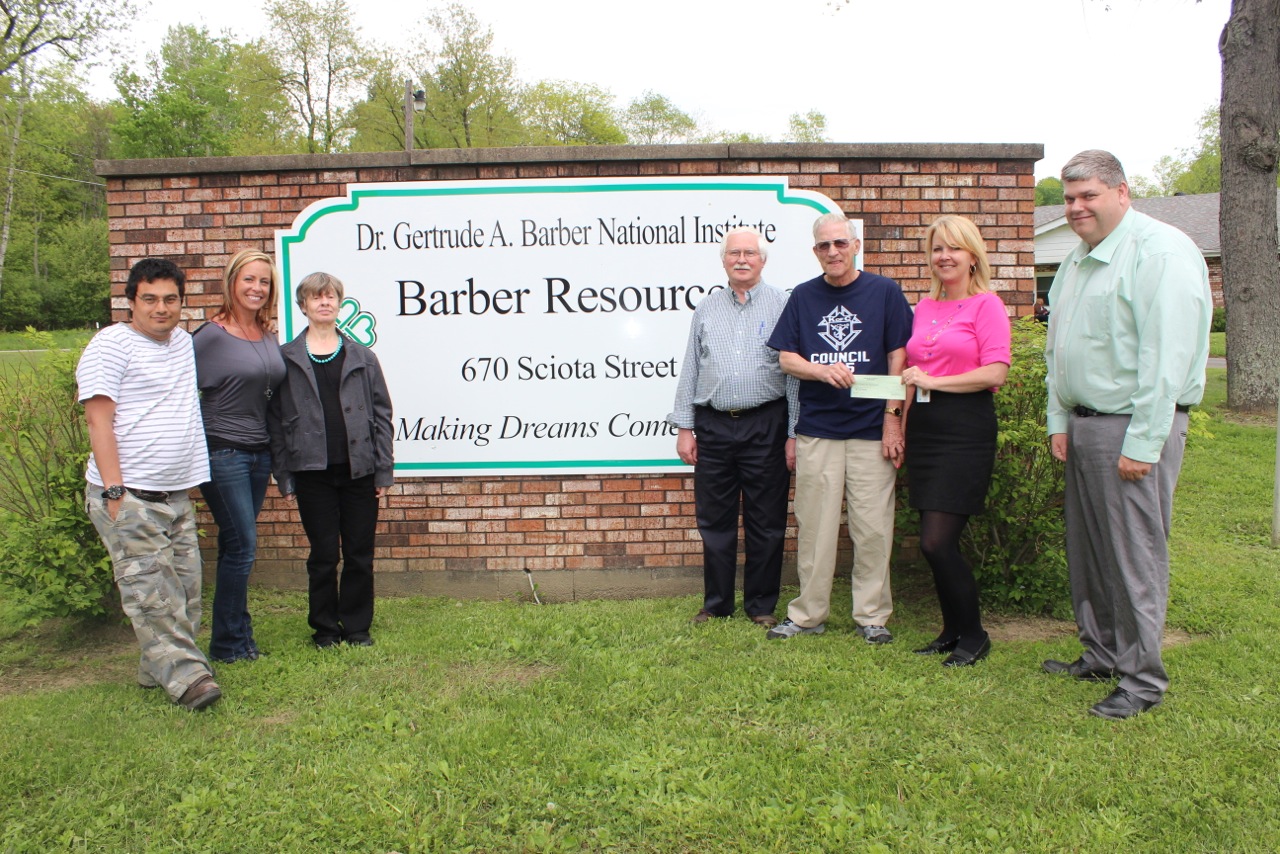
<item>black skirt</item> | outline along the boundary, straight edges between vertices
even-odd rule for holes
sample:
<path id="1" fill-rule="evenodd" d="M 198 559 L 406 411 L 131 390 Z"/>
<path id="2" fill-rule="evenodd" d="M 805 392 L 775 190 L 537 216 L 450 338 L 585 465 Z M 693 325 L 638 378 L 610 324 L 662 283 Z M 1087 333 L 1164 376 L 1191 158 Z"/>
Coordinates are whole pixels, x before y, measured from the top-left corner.
<path id="1" fill-rule="evenodd" d="M 912 402 L 907 420 L 905 461 L 908 469 L 909 505 L 918 510 L 933 510 L 965 515 L 979 515 L 984 509 L 995 457 L 997 425 L 992 391 L 984 390 L 970 393 L 949 393 L 933 391 L 929 403 Z"/>

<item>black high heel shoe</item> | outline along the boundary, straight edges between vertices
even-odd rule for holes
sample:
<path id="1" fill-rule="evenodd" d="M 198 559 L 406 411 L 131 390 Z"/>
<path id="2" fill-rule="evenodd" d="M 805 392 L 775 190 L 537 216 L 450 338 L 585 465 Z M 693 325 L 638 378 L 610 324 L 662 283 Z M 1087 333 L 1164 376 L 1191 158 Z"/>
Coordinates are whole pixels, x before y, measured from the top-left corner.
<path id="1" fill-rule="evenodd" d="M 929 642 L 926 646 L 912 651 L 918 655 L 934 655 L 955 650 L 960 640 L 959 635 L 948 639 L 939 637 Z"/>
<path id="2" fill-rule="evenodd" d="M 991 650 L 991 643 L 989 635 L 975 652 L 969 652 L 962 649 L 957 649 L 946 659 L 941 664 L 945 667 L 955 667 L 972 666 L 988 656 Z"/>

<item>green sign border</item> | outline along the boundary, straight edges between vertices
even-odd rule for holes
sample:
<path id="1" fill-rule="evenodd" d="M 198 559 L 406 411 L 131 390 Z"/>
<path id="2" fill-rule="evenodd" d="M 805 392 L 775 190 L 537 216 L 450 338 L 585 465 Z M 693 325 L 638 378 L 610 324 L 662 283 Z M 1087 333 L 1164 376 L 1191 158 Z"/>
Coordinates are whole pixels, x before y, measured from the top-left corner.
<path id="1" fill-rule="evenodd" d="M 784 178 L 776 181 L 743 182 L 739 179 L 723 182 L 700 180 L 672 183 L 668 180 L 614 183 L 566 184 L 540 184 L 541 179 L 517 179 L 512 183 L 495 186 L 459 186 L 454 182 L 439 182 L 432 186 L 360 188 L 350 192 L 348 200 L 326 204 L 311 212 L 299 226 L 296 220 L 291 230 L 295 232 L 279 239 L 280 249 L 278 260 L 283 283 L 291 282 L 290 251 L 294 245 L 302 243 L 310 227 L 325 215 L 357 211 L 361 201 L 367 198 L 558 194 L 614 192 L 691 192 L 724 191 L 739 192 L 772 192 L 779 203 L 809 206 L 820 213 L 841 212 L 837 205 L 834 211 L 815 199 L 787 197 L 790 188 Z M 469 471 L 491 469 L 608 468 L 657 467 L 684 465 L 678 458 L 646 460 L 589 460 L 422 463 L 395 463 L 395 472 L 422 472 Z M 292 303 L 282 289 L 282 301 L 287 308 L 283 322 L 285 335 L 289 341 L 294 337 Z M 666 472 L 644 472 L 650 474 L 661 474 Z"/>

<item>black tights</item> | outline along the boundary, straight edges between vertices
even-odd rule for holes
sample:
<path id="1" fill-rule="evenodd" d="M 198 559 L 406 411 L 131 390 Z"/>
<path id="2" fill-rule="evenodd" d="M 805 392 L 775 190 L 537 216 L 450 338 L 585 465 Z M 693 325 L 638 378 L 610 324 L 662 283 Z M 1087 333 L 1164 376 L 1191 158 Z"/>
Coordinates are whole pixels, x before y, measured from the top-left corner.
<path id="1" fill-rule="evenodd" d="M 972 571 L 960 553 L 960 538 L 969 516 L 931 510 L 922 510 L 920 516 L 920 548 L 931 568 L 943 618 L 942 639 L 960 638 L 959 647 L 967 651 L 975 651 L 987 637 L 980 621 L 978 587 Z"/>

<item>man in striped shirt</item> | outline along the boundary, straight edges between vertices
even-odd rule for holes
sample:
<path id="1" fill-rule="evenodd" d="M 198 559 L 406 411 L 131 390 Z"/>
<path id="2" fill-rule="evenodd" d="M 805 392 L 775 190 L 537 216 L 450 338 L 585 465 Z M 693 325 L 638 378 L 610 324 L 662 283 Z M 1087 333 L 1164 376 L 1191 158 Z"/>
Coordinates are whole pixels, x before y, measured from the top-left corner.
<path id="1" fill-rule="evenodd" d="M 85 406 L 91 449 L 87 472 L 86 509 L 112 560 L 115 580 L 141 649 L 137 681 L 144 688 L 163 687 L 173 701 L 194 712 L 206 708 L 222 696 L 208 662 L 195 643 L 201 615 L 201 568 L 194 509 L 187 490 L 209 479 L 209 463 L 198 398 L 192 338 L 179 327 L 185 276 L 171 261 L 151 258 L 137 262 L 129 273 L 125 294 L 133 316 L 130 322 L 103 328 L 86 347 L 77 369 L 78 398 Z"/>
<path id="2" fill-rule="evenodd" d="M 684 463 L 695 466 L 695 504 L 699 530 L 704 543 L 704 604 L 694 623 L 733 614 L 738 542 L 738 509 L 741 502 L 745 545 L 743 608 L 750 620 L 769 629 L 778 623 L 773 613 L 778 601 L 790 479 L 795 460 L 793 427 L 797 384 L 781 372 L 778 353 L 765 345 L 788 298 L 784 292 L 761 282 L 768 249 L 755 228 L 741 227 L 728 230 L 720 247 L 729 286 L 706 295 L 695 311 L 670 423 L 678 429 L 677 452 Z"/>

